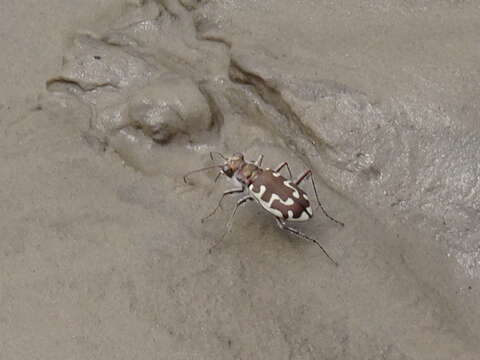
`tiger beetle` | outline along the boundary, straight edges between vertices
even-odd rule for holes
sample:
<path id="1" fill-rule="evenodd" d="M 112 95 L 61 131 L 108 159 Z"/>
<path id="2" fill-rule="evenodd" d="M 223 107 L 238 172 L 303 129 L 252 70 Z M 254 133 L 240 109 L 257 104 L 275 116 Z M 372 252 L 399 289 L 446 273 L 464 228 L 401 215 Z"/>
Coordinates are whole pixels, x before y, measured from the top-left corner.
<path id="1" fill-rule="evenodd" d="M 232 221 L 239 207 L 248 201 L 254 200 L 275 217 L 276 222 L 280 229 L 290 232 L 299 237 L 313 242 L 320 247 L 324 254 L 337 266 L 337 262 L 328 254 L 318 241 L 287 225 L 287 222 L 298 221 L 306 221 L 313 217 L 313 212 L 307 194 L 299 187 L 300 183 L 310 176 L 318 204 L 325 216 L 339 225 L 345 225 L 328 214 L 319 200 L 311 169 L 305 171 L 295 180 L 289 180 L 292 178 L 291 171 L 287 162 L 283 162 L 273 169 L 261 167 L 263 155 L 259 156 L 255 162 L 244 161 L 244 155 L 239 152 L 228 158 L 217 152 L 210 152 L 210 156 L 213 162 L 213 154 L 220 156 L 225 162 L 220 165 L 215 165 L 191 171 L 184 175 L 184 180 L 186 184 L 188 176 L 194 173 L 214 168 L 221 168 L 215 179 L 215 183 L 222 174 L 231 179 L 237 187 L 224 192 L 217 205 L 210 214 L 203 218 L 202 222 L 213 215 L 220 208 L 224 197 L 228 195 L 247 192 L 247 194 L 238 200 L 232 213 L 227 223 L 226 230 L 222 238 L 231 230 Z M 279 173 L 285 166 L 288 171 L 290 179 L 286 179 Z"/>

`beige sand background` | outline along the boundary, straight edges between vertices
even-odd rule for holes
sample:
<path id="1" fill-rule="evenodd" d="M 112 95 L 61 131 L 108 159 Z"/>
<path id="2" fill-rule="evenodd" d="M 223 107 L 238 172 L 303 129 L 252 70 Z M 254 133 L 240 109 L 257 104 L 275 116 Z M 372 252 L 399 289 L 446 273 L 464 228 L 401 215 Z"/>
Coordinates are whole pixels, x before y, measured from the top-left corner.
<path id="1" fill-rule="evenodd" d="M 480 235 L 478 82 L 480 6 L 474 1 L 290 1 L 61 1 L 1 2 L 0 6 L 0 132 L 0 359 L 480 359 Z M 319 215 L 299 228 L 320 241 L 341 266 L 335 268 L 313 244 L 288 236 L 255 204 L 246 205 L 235 219 L 232 231 L 213 251 L 208 251 L 219 240 L 234 202 L 225 202 L 224 210 L 202 224 L 200 220 L 215 206 L 223 190 L 231 188 L 225 179 L 214 185 L 214 171 L 196 175 L 187 185 L 182 180 L 183 172 L 212 163 L 207 154 L 212 150 L 230 153 L 243 150 L 251 160 L 263 152 L 267 167 L 288 160 L 295 174 L 310 166 L 314 170 L 323 203 L 332 215 L 347 223 L 343 229 Z"/>

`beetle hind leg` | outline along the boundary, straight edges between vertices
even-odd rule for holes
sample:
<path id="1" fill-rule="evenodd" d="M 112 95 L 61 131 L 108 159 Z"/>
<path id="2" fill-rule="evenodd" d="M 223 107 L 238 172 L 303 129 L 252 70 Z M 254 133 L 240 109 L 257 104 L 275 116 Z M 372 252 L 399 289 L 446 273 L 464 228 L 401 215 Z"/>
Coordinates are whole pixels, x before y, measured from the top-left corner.
<path id="1" fill-rule="evenodd" d="M 338 266 L 338 264 L 327 252 L 319 243 L 318 241 L 310 237 L 296 229 L 288 226 L 289 225 L 286 225 L 285 221 L 278 218 L 276 218 L 277 225 L 278 225 L 280 229 L 290 232 L 299 237 L 305 240 L 311 241 L 321 248 L 320 249 L 324 252 L 323 253 L 336 265 L 334 266 Z"/>
<path id="2" fill-rule="evenodd" d="M 344 223 L 334 218 L 330 215 L 327 212 L 320 201 L 318 195 L 313 177 L 313 175 L 311 169 L 307 170 L 298 177 L 294 182 L 295 185 L 299 185 L 302 181 L 304 181 L 309 175 L 311 180 L 314 191 L 316 198 L 318 204 L 325 216 L 331 220 L 332 221 L 344 227 Z"/>

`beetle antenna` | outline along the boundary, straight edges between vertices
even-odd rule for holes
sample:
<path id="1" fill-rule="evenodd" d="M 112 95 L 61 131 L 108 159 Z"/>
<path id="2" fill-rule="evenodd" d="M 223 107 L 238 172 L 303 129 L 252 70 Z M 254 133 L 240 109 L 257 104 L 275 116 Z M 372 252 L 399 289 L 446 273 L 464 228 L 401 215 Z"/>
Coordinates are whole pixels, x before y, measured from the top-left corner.
<path id="1" fill-rule="evenodd" d="M 211 169 L 216 168 L 220 168 L 223 166 L 221 165 L 215 165 L 211 166 L 195 170 L 189 172 L 184 175 L 183 178 L 184 182 L 187 183 L 187 177 L 194 173 L 195 173 Z"/>
<path id="2" fill-rule="evenodd" d="M 210 152 L 210 156 L 211 160 L 215 160 L 213 158 L 214 153 L 215 154 L 219 156 L 224 160 L 226 161 L 228 160 L 224 155 L 219 152 Z"/>

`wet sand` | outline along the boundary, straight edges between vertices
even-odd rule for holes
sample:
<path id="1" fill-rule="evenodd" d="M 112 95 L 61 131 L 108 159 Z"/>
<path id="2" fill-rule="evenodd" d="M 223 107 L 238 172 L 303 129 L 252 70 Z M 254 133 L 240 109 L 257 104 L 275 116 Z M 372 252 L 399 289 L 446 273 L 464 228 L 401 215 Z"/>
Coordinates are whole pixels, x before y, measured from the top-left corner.
<path id="1" fill-rule="evenodd" d="M 87 1 L 74 5 L 59 1 L 0 4 L 1 55 L 0 148 L 1 169 L 0 244 L 0 357 L 7 359 L 152 359 L 477 359 L 480 355 L 480 264 L 479 131 L 477 34 L 480 9 L 474 2 L 318 1 Z M 288 160 L 294 175 L 312 167 L 322 203 L 330 213 L 347 225 L 343 228 L 323 217 L 317 208 L 314 219 L 297 227 L 320 242 L 340 265 L 335 268 L 315 245 L 278 230 L 273 219 L 254 202 L 243 207 L 235 218 L 231 233 L 219 241 L 235 201 L 225 201 L 223 209 L 202 224 L 201 219 L 214 208 L 223 191 L 232 187 L 225 178 L 214 184 L 215 171 L 195 174 L 186 185 L 181 178 L 186 171 L 212 164 L 208 151 L 243 152 L 253 161 L 262 152 L 268 168 Z M 303 187 L 313 197 L 310 183 Z"/>

